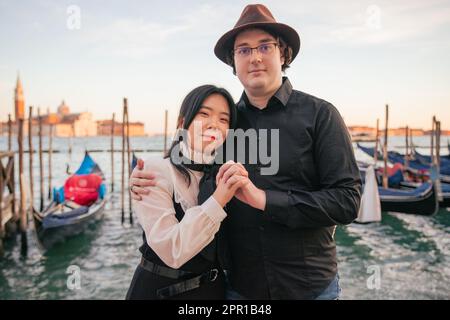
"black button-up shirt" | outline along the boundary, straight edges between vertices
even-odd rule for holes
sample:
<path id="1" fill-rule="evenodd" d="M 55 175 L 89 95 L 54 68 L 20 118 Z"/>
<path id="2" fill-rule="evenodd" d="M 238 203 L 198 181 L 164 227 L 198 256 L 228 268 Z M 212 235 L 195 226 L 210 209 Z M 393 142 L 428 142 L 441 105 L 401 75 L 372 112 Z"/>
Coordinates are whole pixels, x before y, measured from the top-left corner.
<path id="1" fill-rule="evenodd" d="M 337 270 L 336 252 L 334 238 L 335 225 L 349 224 L 357 217 L 361 195 L 361 182 L 349 134 L 343 120 L 335 107 L 326 101 L 293 89 L 288 79 L 283 77 L 283 83 L 264 109 L 258 109 L 250 104 L 245 92 L 238 103 L 238 127 L 244 130 L 253 129 L 279 129 L 279 169 L 275 175 L 261 175 L 261 168 L 268 165 L 254 164 L 244 163 L 254 184 L 266 192 L 266 206 L 264 211 L 253 208 L 235 199 L 228 204 L 229 217 L 226 225 L 232 258 L 231 277 L 233 287 L 244 296 L 253 299 L 308 299 L 318 296 L 335 277 Z M 272 144 L 269 139 L 267 145 L 269 155 L 278 150 L 271 150 Z M 237 150 L 239 159 L 239 152 L 249 152 L 248 144 L 245 151 Z"/>

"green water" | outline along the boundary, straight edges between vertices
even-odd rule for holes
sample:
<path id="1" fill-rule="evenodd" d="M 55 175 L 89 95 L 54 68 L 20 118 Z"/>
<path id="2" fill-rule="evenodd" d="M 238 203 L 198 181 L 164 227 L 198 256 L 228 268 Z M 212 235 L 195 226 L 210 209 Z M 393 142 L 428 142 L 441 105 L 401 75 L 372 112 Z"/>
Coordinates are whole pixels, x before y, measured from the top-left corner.
<path id="1" fill-rule="evenodd" d="M 20 251 L 20 237 L 7 241 L 5 248 L 5 255 L 0 260 L 0 299 L 124 299 L 127 290 L 140 256 L 138 249 L 141 243 L 141 231 L 137 223 L 121 225 L 120 195 L 117 191 L 120 185 L 120 156 L 116 153 L 115 177 L 116 191 L 112 195 L 105 209 L 104 219 L 81 235 L 74 237 L 44 253 L 38 249 L 33 231 L 28 230 L 28 252 L 24 256 Z M 336 234 L 342 299 L 450 299 L 450 212 L 442 209 L 435 217 L 427 217 L 384 213 L 382 222 L 365 225 L 352 224 L 344 227 L 338 227 Z M 55 154 L 53 158 L 54 164 L 54 186 L 64 182 L 66 162 L 76 164 L 80 162 L 85 148 L 109 149 L 109 140 L 104 138 L 74 139 L 74 152 L 71 158 L 65 153 Z M 135 148 L 146 148 L 159 147 L 162 141 L 146 138 L 136 138 L 131 141 Z M 110 153 L 93 153 L 93 155 L 110 179 Z M 67 273 L 70 266 L 79 267 L 80 285 L 79 289 L 68 289 L 71 274 Z M 55 149 L 67 148 L 67 139 L 55 139 Z M 380 281 L 375 286 L 370 281 L 374 270 L 379 271 Z M 35 157 L 35 172 L 37 172 L 37 157 Z M 37 190 L 37 180 L 35 180 L 35 193 Z M 121 145 L 119 138 L 115 146 Z"/>

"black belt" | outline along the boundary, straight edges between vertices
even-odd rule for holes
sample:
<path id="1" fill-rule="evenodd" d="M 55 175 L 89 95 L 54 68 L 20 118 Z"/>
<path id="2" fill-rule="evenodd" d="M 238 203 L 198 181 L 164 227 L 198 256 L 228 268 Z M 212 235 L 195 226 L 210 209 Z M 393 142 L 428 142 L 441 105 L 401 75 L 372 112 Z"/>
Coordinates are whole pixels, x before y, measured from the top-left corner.
<path id="1" fill-rule="evenodd" d="M 219 274 L 219 270 L 217 268 L 213 268 L 197 276 L 196 273 L 179 270 L 159 265 L 149 261 L 142 257 L 141 261 L 140 266 L 151 273 L 170 278 L 174 279 L 178 279 L 183 278 L 189 276 L 193 276 L 193 277 L 163 288 L 157 289 L 157 292 L 156 292 L 158 299 L 163 299 L 171 297 L 192 290 L 199 288 L 203 284 L 209 282 L 214 282 L 217 278 Z"/>

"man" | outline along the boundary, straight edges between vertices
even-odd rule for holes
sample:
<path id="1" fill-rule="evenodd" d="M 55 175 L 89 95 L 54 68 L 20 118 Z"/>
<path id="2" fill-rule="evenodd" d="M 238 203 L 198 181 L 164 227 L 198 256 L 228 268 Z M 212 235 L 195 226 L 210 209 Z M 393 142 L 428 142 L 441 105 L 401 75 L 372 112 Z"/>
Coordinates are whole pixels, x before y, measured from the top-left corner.
<path id="1" fill-rule="evenodd" d="M 217 57 L 226 64 L 230 65 L 244 87 L 244 91 L 238 105 L 238 127 L 244 130 L 255 129 L 260 140 L 261 129 L 279 130 L 280 149 L 271 150 L 272 143 L 267 145 L 268 153 L 279 152 L 279 169 L 275 175 L 262 175 L 264 165 L 259 162 L 255 165 L 245 164 L 250 179 L 257 188 L 252 194 L 252 201 L 245 203 L 236 199 L 227 205 L 228 216 L 226 225 L 231 256 L 230 283 L 240 298 L 259 299 L 338 299 L 340 291 L 338 281 L 336 251 L 334 232 L 337 224 L 350 224 L 357 216 L 361 195 L 361 182 L 349 135 L 342 119 L 335 107 L 323 100 L 293 89 L 290 81 L 282 74 L 299 53 L 301 39 L 293 28 L 277 22 L 266 7 L 258 4 L 246 6 L 234 28 L 223 35 L 216 44 L 214 51 Z M 135 170 L 131 179 L 133 193 L 145 193 L 143 187 L 151 185 L 138 178 L 149 178 Z M 231 162 L 221 167 L 217 179 L 226 178 L 239 167 Z"/>

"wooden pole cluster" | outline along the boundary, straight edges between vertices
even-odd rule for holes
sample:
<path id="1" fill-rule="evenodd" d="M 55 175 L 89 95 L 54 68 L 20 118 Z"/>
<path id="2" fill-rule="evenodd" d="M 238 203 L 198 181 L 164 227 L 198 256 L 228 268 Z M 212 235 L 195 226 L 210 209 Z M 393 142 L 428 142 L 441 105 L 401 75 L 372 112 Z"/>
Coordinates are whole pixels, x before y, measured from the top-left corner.
<path id="1" fill-rule="evenodd" d="M 4 226 L 5 227 L 7 222 L 12 221 L 16 222 L 18 219 L 15 203 L 15 181 L 14 158 L 14 153 L 9 150 L 8 152 L 4 152 L 0 153 L 0 205 L 0 215 L 0 257 L 3 253 L 3 239 L 6 234 Z M 8 160 L 6 166 L 4 166 L 2 161 L 6 157 Z"/>

